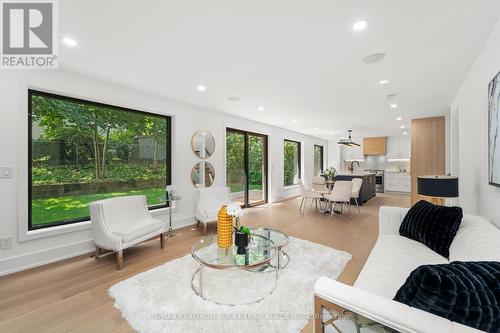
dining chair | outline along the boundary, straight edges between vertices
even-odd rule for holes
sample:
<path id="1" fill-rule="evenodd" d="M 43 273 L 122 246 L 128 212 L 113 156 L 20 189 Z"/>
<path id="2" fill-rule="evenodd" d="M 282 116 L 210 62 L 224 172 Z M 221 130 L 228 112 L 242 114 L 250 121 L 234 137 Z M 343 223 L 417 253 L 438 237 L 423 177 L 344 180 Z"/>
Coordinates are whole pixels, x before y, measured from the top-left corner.
<path id="1" fill-rule="evenodd" d="M 318 209 L 318 200 L 324 197 L 320 194 L 316 192 L 310 190 L 306 190 L 306 189 L 302 181 L 302 180 L 299 179 L 299 185 L 301 193 L 302 199 L 301 204 L 299 208 L 299 212 L 304 213 L 307 203 L 308 198 L 313 200 L 314 201 L 310 203 L 316 202 L 316 209 Z"/>
<path id="2" fill-rule="evenodd" d="M 325 195 L 325 198 L 332 203 L 331 212 L 331 216 L 335 215 L 335 208 L 337 203 L 341 203 L 341 212 L 342 214 L 344 205 L 349 210 L 349 214 L 350 218 L 352 218 L 350 206 L 350 201 L 352 193 L 353 185 L 352 181 L 336 181 L 332 190 L 330 194 Z"/>
<path id="3" fill-rule="evenodd" d="M 324 177 L 320 176 L 314 176 L 312 180 L 312 190 L 318 193 L 322 194 L 326 194 L 330 193 L 330 191 L 326 184 L 326 181 Z"/>
<path id="4" fill-rule="evenodd" d="M 359 205 L 358 199 L 362 185 L 363 180 L 361 179 L 363 178 L 353 178 L 352 181 L 352 191 L 351 198 L 355 200 L 356 206 L 357 206 L 358 214 L 361 214 L 361 211 Z"/>

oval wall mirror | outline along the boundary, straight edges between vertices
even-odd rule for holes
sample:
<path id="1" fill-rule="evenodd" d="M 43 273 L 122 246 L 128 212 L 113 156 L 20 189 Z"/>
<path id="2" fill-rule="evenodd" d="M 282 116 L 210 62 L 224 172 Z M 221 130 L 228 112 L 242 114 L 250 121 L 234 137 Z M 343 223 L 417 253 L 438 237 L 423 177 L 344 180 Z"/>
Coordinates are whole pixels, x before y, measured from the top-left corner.
<path id="1" fill-rule="evenodd" d="M 191 179 L 193 184 L 196 188 L 209 187 L 213 184 L 215 177 L 215 170 L 213 166 L 210 162 L 204 161 L 200 161 L 193 166 L 191 173 Z"/>
<path id="2" fill-rule="evenodd" d="M 205 130 L 200 130 L 195 132 L 192 138 L 192 149 L 196 156 L 200 158 L 207 158 L 211 156 L 214 152 L 215 148 L 215 140 L 213 136 L 209 131 Z"/>

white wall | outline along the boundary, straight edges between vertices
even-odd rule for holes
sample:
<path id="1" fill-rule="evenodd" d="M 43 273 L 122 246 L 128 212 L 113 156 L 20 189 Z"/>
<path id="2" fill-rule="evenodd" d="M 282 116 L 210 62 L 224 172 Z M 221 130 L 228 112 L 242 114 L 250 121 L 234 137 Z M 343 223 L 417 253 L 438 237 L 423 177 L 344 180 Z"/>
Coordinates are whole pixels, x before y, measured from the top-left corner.
<path id="1" fill-rule="evenodd" d="M 184 199 L 180 201 L 174 215 L 174 226 L 178 227 L 194 223 L 193 212 L 193 202 L 194 188 L 190 180 L 191 167 L 199 160 L 191 150 L 191 137 L 196 130 L 206 129 L 212 132 L 216 141 L 216 149 L 214 155 L 208 159 L 214 166 L 216 170 L 215 186 L 225 186 L 225 126 L 242 129 L 269 135 L 268 140 L 269 152 L 270 202 L 298 195 L 298 187 L 283 189 L 283 138 L 292 139 L 302 142 L 302 168 L 305 183 L 310 183 L 313 172 L 313 144 L 324 145 L 326 153 L 328 144 L 326 140 L 320 139 L 199 107 L 162 98 L 104 82 L 60 71 L 3 71 L 0 77 L 0 103 L 1 107 L 0 136 L 0 166 L 12 166 L 14 171 L 13 179 L 0 179 L 0 210 L 1 214 L 0 237 L 13 237 L 13 248 L 0 251 L 0 275 L 89 252 L 93 249 L 92 236 L 88 223 L 79 224 L 79 230 L 74 230 L 76 224 L 49 237 L 44 234 L 26 234 L 25 229 L 27 214 L 27 89 L 31 88 L 146 111 L 173 116 L 172 173 L 173 183 L 181 189 Z M 155 213 L 166 219 L 165 211 Z"/>
<path id="2" fill-rule="evenodd" d="M 327 160 L 328 162 L 326 167 L 333 167 L 340 171 L 341 165 L 341 151 L 340 147 L 337 143 L 339 138 L 334 139 L 336 140 L 329 140 L 328 143 L 328 158 Z"/>
<path id="3" fill-rule="evenodd" d="M 451 106 L 452 116 L 458 120 L 458 138 L 459 142 L 458 161 L 458 167 L 452 165 L 450 170 L 460 170 L 460 203 L 466 213 L 481 215 L 493 221 L 496 225 L 500 227 L 500 188 L 488 185 L 488 84 L 500 69 L 500 21 L 498 21 L 472 67 Z M 451 163 L 457 163 L 452 156 Z M 451 147 L 456 145 L 452 142 Z"/>

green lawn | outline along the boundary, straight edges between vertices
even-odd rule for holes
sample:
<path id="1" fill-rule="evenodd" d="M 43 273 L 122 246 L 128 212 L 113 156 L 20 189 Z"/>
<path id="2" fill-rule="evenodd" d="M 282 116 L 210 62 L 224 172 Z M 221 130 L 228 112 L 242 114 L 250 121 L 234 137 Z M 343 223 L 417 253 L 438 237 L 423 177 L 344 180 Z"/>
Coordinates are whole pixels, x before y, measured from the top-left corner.
<path id="1" fill-rule="evenodd" d="M 90 202 L 117 196 L 134 195 L 146 195 L 148 199 L 148 205 L 160 204 L 165 202 L 165 192 L 164 188 L 149 188 L 151 189 L 134 190 L 119 192 L 79 195 L 67 196 L 52 198 L 32 199 L 32 225 L 41 225 L 59 221 L 88 216 L 89 212 L 88 206 Z"/>

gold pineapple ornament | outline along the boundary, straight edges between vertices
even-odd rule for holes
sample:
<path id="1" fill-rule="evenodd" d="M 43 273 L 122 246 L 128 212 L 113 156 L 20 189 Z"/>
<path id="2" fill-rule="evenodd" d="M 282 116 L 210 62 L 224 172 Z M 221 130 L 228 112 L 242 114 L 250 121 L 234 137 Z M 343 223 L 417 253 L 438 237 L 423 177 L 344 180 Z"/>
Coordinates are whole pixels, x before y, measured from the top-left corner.
<path id="1" fill-rule="evenodd" d="M 223 205 L 220 209 L 218 213 L 217 230 L 217 245 L 221 248 L 228 248 L 232 246 L 233 242 L 232 236 L 233 232 L 233 221 L 232 216 L 227 213 L 227 205 Z"/>

